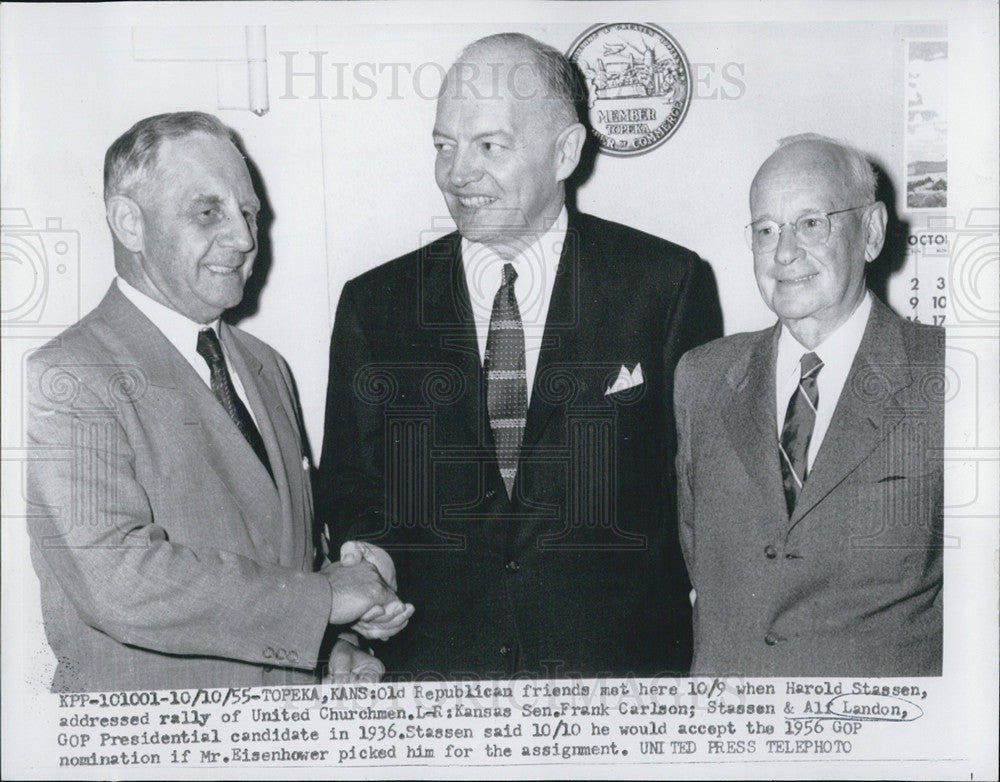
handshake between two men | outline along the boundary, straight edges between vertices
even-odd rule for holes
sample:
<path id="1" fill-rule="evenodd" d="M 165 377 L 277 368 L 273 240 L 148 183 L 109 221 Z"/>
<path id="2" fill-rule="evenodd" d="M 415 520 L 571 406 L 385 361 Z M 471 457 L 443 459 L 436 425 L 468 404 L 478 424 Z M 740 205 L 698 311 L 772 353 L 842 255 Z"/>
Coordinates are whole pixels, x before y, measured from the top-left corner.
<path id="1" fill-rule="evenodd" d="M 397 585 L 395 570 L 391 557 L 381 548 L 364 542 L 348 541 L 341 546 L 339 562 L 328 561 L 321 570 L 330 582 L 334 594 L 329 623 L 339 626 L 350 626 L 349 630 L 341 632 L 331 651 L 328 673 L 323 681 L 379 681 L 385 672 L 385 667 L 375 656 L 363 649 L 359 636 L 372 640 L 386 640 L 405 628 L 414 611 L 412 604 L 402 602 L 396 595 Z"/>

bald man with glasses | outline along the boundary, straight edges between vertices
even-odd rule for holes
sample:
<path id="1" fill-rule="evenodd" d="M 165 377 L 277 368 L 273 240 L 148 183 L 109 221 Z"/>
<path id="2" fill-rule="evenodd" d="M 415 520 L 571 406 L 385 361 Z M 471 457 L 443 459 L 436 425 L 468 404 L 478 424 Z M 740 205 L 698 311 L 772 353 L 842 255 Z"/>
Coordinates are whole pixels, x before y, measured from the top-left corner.
<path id="1" fill-rule="evenodd" d="M 759 291 L 779 322 L 766 330 L 729 336 L 688 352 L 678 366 L 675 391 L 680 536 L 694 591 L 694 675 L 793 676 L 872 676 L 941 675 L 942 660 L 942 481 L 944 330 L 902 320 L 866 289 L 865 268 L 879 256 L 885 237 L 887 210 L 875 197 L 875 175 L 864 154 L 831 139 L 809 134 L 784 140 L 757 172 L 750 191 L 751 222 L 746 229 Z"/>

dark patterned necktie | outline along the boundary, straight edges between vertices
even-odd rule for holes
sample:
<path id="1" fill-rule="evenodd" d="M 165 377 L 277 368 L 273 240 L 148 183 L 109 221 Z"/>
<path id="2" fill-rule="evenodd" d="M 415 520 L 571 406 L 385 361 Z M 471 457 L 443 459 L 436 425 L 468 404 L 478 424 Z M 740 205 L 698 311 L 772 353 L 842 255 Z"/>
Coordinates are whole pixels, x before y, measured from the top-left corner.
<path id="1" fill-rule="evenodd" d="M 500 470 L 509 496 L 512 496 L 527 409 L 527 389 L 524 352 L 525 344 L 523 327 L 514 289 L 517 273 L 510 262 L 503 266 L 503 280 L 494 300 L 485 353 L 487 407 Z"/>
<path id="2" fill-rule="evenodd" d="M 225 362 L 220 343 L 214 329 L 209 328 L 199 331 L 196 350 L 205 360 L 210 370 L 212 391 L 272 477 L 273 473 L 263 440 L 248 410 L 236 392 Z"/>
<path id="3" fill-rule="evenodd" d="M 810 442 L 814 427 L 818 402 L 818 391 L 816 379 L 823 363 L 815 353 L 810 352 L 802 356 L 800 363 L 800 381 L 789 402 L 779 444 L 784 490 L 789 516 L 791 516 L 798 497 L 807 478 L 807 461 Z"/>

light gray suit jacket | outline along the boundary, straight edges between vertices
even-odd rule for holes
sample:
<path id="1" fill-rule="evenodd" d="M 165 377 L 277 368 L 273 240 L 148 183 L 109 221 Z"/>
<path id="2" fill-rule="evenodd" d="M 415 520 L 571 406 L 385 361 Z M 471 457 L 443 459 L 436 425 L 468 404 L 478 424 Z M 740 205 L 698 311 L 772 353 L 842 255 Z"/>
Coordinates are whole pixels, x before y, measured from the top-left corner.
<path id="1" fill-rule="evenodd" d="M 674 394 L 679 436 L 677 460 L 681 543 L 696 593 L 693 675 L 793 676 L 940 675 L 942 648 L 942 470 L 944 371 L 944 329 L 905 322 L 875 299 L 868 324 L 828 430 L 791 518 L 786 509 L 778 456 L 774 372 L 778 327 L 723 338 L 685 354 L 678 367 Z"/>
<path id="2" fill-rule="evenodd" d="M 300 421 L 287 367 L 274 351 L 248 334 L 223 324 L 219 335 L 244 386 L 274 470 L 274 482 L 205 383 L 165 337 L 114 285 L 97 308 L 28 359 L 28 441 L 32 454 L 27 475 L 32 561 L 40 579 L 45 632 L 58 661 L 53 691 L 240 686 L 313 681 L 318 652 L 329 618 L 331 595 L 326 578 L 314 572 L 313 502 L 302 446 Z"/>

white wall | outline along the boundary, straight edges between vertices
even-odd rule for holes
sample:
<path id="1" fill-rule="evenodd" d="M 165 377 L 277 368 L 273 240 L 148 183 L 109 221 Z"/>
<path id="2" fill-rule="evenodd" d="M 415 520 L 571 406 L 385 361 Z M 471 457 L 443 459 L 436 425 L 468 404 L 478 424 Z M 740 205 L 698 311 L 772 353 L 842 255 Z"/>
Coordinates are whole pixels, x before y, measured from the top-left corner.
<path id="1" fill-rule="evenodd" d="M 692 3 L 307 3 L 11 5 L 0 6 L 0 200 L 4 209 L 24 209 L 37 233 L 21 228 L 6 232 L 69 247 L 61 269 L 55 261 L 34 322 L 7 318 L 24 282 L 4 251 L 2 370 L 3 517 L 3 693 L 22 708 L 3 710 L 4 729 L 36 704 L 49 683 L 53 660 L 44 642 L 24 526 L 23 461 L 21 370 L 24 355 L 97 304 L 114 276 L 110 241 L 101 203 L 101 169 L 105 147 L 136 120 L 155 113 L 193 108 L 213 112 L 238 131 L 264 178 L 275 218 L 269 234 L 272 263 L 256 313 L 240 324 L 284 353 L 297 379 L 314 456 L 321 446 L 329 332 L 343 282 L 422 243 L 450 222 L 434 183 L 431 138 L 436 77 L 462 46 L 484 34 L 518 29 L 564 49 L 593 22 L 654 21 L 677 38 L 702 81 L 682 127 L 664 145 L 636 159 L 602 158 L 578 198 L 582 208 L 685 244 L 711 262 L 718 280 L 727 332 L 758 328 L 772 322 L 756 291 L 743 235 L 748 181 L 779 137 L 808 129 L 844 138 L 873 153 L 902 188 L 903 37 L 948 31 L 949 201 L 947 212 L 903 215 L 919 230 L 941 221 L 957 236 L 972 218 L 985 222 L 984 238 L 954 245 L 945 259 L 914 256 L 889 284 L 890 301 L 907 315 L 912 275 L 943 275 L 960 308 L 948 308 L 955 385 L 948 418 L 951 441 L 961 444 L 947 474 L 948 533 L 961 545 L 947 552 L 947 655 L 957 702 L 970 703 L 982 681 L 964 671 L 995 656 L 995 503 L 997 480 L 997 153 L 996 8 L 993 2 L 799 3 L 782 2 Z M 244 24 L 267 25 L 270 110 L 264 117 L 230 108 L 239 63 L 215 61 L 240 56 Z M 294 68 L 306 70 L 310 51 L 324 51 L 326 92 L 336 88 L 334 62 L 347 63 L 343 90 L 359 89 L 361 98 L 313 100 L 308 78 L 297 77 L 287 98 L 284 51 L 295 52 Z M 425 76 L 416 88 L 402 65 L 395 93 L 387 66 L 374 89 L 351 75 L 365 63 L 401 63 Z M 996 692 L 996 664 L 990 670 L 982 692 Z"/>
<path id="2" fill-rule="evenodd" d="M 100 196 L 102 155 L 108 143 L 140 117 L 169 110 L 199 109 L 216 113 L 243 136 L 248 151 L 262 173 L 276 217 L 269 234 L 273 261 L 256 313 L 241 323 L 285 354 L 297 379 L 314 454 L 321 446 L 329 329 L 341 286 L 352 276 L 422 244 L 450 223 L 434 181 L 430 136 L 438 76 L 462 46 L 479 36 L 503 30 L 522 30 L 564 50 L 591 23 L 629 18 L 653 21 L 668 30 L 684 49 L 699 81 L 685 122 L 668 142 L 640 158 L 599 158 L 594 174 L 578 194 L 581 208 L 683 243 L 710 261 L 718 278 L 727 332 L 763 327 L 772 320 L 757 295 L 743 238 L 747 186 L 756 168 L 780 137 L 809 129 L 847 139 L 873 153 L 901 181 L 902 70 L 900 28 L 910 17 L 935 20 L 920 6 L 892 15 L 852 5 L 859 21 L 815 20 L 823 8 L 782 5 L 635 5 L 557 4 L 513 6 L 502 21 L 495 6 L 430 6 L 418 15 L 409 4 L 337 4 L 147 6 L 5 7 L 3 47 L 3 205 L 26 209 L 36 227 L 48 217 L 61 217 L 63 228 L 80 232 L 79 309 L 84 312 L 98 302 L 114 273 Z M 240 56 L 243 24 L 267 24 L 270 112 L 261 118 L 245 110 L 222 109 L 237 64 L 223 65 L 208 59 Z M 288 77 L 288 64 L 299 73 L 314 69 L 313 51 L 323 52 L 323 100 L 312 99 L 314 80 L 310 75 Z"/>

